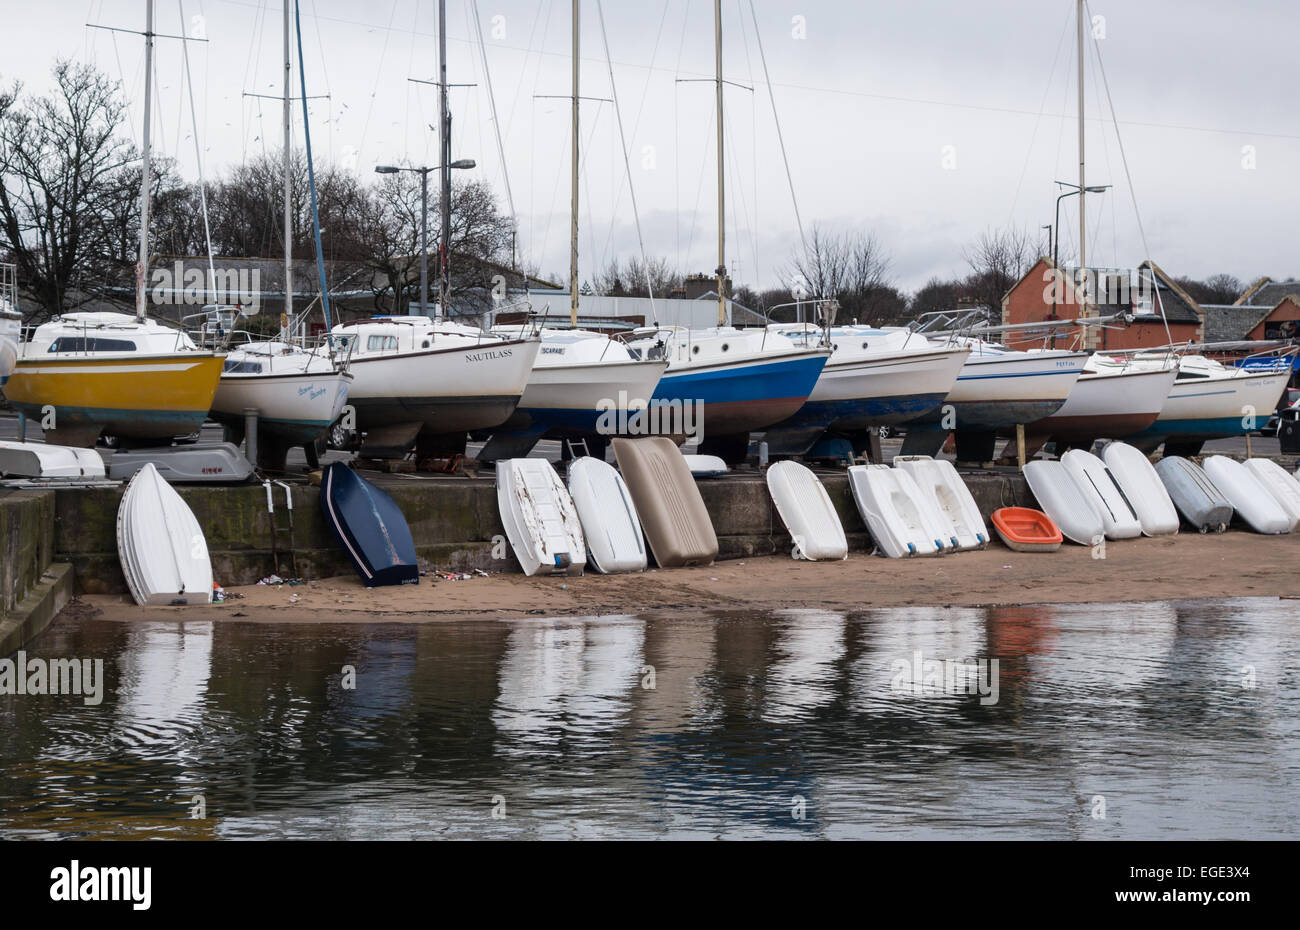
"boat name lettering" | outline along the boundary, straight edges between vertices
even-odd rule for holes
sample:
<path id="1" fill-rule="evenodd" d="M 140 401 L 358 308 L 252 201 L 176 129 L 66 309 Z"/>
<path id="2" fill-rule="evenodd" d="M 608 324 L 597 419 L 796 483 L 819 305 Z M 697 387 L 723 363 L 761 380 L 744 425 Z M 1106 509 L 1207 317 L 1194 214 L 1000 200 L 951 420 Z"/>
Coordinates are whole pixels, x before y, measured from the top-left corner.
<path id="1" fill-rule="evenodd" d="M 468 354 L 465 357 L 467 361 L 476 362 L 507 358 L 512 356 L 514 350 L 508 349 L 492 350 Z"/>

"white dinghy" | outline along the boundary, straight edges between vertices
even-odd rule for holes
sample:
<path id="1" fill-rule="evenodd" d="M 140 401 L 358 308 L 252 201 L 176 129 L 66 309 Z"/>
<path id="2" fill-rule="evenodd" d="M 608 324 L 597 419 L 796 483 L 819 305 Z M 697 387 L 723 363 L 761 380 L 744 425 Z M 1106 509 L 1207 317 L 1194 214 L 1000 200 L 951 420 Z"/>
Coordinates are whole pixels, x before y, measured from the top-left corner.
<path id="1" fill-rule="evenodd" d="M 568 489 L 579 517 L 587 548 L 588 563 L 599 573 L 643 572 L 647 566 L 647 554 L 640 523 L 635 506 L 623 478 L 614 467 L 592 456 L 584 456 L 571 461 L 568 473 Z"/>
<path id="2" fill-rule="evenodd" d="M 104 479 L 106 474 L 104 462 L 98 452 L 92 449 L 33 442 L 0 441 L 0 477 L 9 477 L 39 479 L 78 479 L 95 480 Z"/>
<path id="3" fill-rule="evenodd" d="M 725 461 L 719 456 L 695 454 L 683 454 L 683 458 L 693 477 L 719 477 L 725 475 L 728 471 L 728 467 Z"/>
<path id="4" fill-rule="evenodd" d="M 143 606 L 211 603 L 213 592 L 213 574 L 204 535 L 192 511 L 179 495 L 161 476 L 152 464 L 146 464 L 135 474 L 122 498 L 117 514 L 117 539 L 119 556 L 128 587 L 136 603 Z"/>
<path id="5" fill-rule="evenodd" d="M 1215 455 L 1205 458 L 1203 465 L 1206 475 L 1231 503 L 1233 507 L 1252 529 L 1261 534 L 1284 534 L 1290 532 L 1292 525 L 1290 518 L 1264 484 L 1242 463 L 1224 456 Z"/>
<path id="6" fill-rule="evenodd" d="M 851 466 L 848 471 L 851 490 L 859 510 L 881 552 L 891 558 L 941 553 L 956 548 L 956 532 L 952 525 L 922 493 L 916 483 L 907 472 L 881 464 Z"/>
<path id="7" fill-rule="evenodd" d="M 1234 513 L 1231 503 L 1197 464 L 1181 456 L 1164 456 L 1155 464 L 1154 468 L 1180 515 L 1194 528 L 1203 533 L 1210 531 L 1223 532 L 1231 521 Z"/>
<path id="8" fill-rule="evenodd" d="M 1291 521 L 1291 529 L 1294 530 L 1300 521 L 1300 483 L 1272 459 L 1253 458 L 1247 460 L 1244 464 L 1272 495 Z"/>
<path id="9" fill-rule="evenodd" d="M 1102 520 L 1105 537 L 1116 540 L 1134 538 L 1142 535 L 1142 526 L 1134 510 L 1107 467 L 1101 460 L 1091 453 L 1080 449 L 1072 449 L 1061 456 L 1061 462 L 1097 511 Z"/>
<path id="10" fill-rule="evenodd" d="M 839 517 L 824 486 L 810 469 L 797 462 L 787 460 L 774 463 L 768 470 L 766 476 L 767 485 L 779 514 L 794 542 L 792 556 L 797 559 L 816 560 L 839 560 L 847 558 L 847 540 Z"/>
<path id="11" fill-rule="evenodd" d="M 926 456 L 896 456 L 893 461 L 896 468 L 901 468 L 911 476 L 923 493 L 932 496 L 939 510 L 954 525 L 958 549 L 978 549 L 988 547 L 989 536 L 979 509 L 970 492 L 951 462 Z"/>
<path id="12" fill-rule="evenodd" d="M 1147 456 L 1133 446 L 1120 442 L 1110 442 L 1103 451 L 1103 458 L 1114 479 L 1136 514 L 1144 535 L 1151 536 L 1177 534 L 1179 526 L 1179 515 L 1165 486 Z"/>
<path id="13" fill-rule="evenodd" d="M 1058 527 L 1066 538 L 1083 545 L 1093 545 L 1104 539 L 1105 531 L 1101 516 L 1061 461 L 1031 461 L 1024 466 L 1023 475 L 1040 507 Z"/>
<path id="14" fill-rule="evenodd" d="M 550 462 L 544 459 L 507 459 L 497 462 L 497 496 L 502 521 L 513 550 L 525 574 L 531 576 L 542 574 L 582 574 L 587 559 L 584 537 L 574 502 Z"/>

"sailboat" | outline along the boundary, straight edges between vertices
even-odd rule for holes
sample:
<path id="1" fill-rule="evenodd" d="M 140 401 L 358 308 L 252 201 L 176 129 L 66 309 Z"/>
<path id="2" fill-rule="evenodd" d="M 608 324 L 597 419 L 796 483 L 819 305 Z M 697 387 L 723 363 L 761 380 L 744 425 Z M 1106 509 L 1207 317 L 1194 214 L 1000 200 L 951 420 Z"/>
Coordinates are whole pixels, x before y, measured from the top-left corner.
<path id="1" fill-rule="evenodd" d="M 451 187 L 451 120 L 448 107 L 445 0 L 439 0 L 440 157 L 442 241 L 440 247 L 440 287 L 435 318 L 419 315 L 377 317 L 336 324 L 330 332 L 330 351 L 346 353 L 354 380 L 348 399 L 355 411 L 358 430 L 366 434 L 360 455 L 367 457 L 402 455 L 415 441 L 417 457 L 464 452 L 468 431 L 492 429 L 504 423 L 517 409 L 542 343 L 532 334 L 514 338 L 448 320 Z"/>
<path id="2" fill-rule="evenodd" d="M 1198 353 L 1178 355 L 1176 374 L 1159 413 L 1151 424 L 1126 438 L 1127 442 L 1146 452 L 1152 452 L 1164 442 L 1164 455 L 1197 456 L 1205 441 L 1249 434 L 1258 429 L 1274 409 L 1287 386 L 1291 369 L 1291 357 L 1282 355 L 1273 366 L 1228 366 Z M 1118 354 L 1094 355 L 1088 366 L 1099 372 L 1118 368 L 1142 371 L 1158 370 L 1169 365 L 1169 350 L 1159 349 L 1126 356 Z"/>
<path id="3" fill-rule="evenodd" d="M 831 353 L 825 346 L 799 346 L 780 334 L 763 328 L 743 329 L 728 325 L 729 307 L 726 284 L 724 82 L 722 66 L 722 0 L 714 0 L 715 49 L 715 89 L 718 214 L 718 263 L 716 271 L 718 326 L 690 331 L 679 326 L 636 330 L 627 344 L 635 356 L 667 358 L 668 366 L 651 399 L 651 405 L 672 408 L 694 405 L 702 417 L 701 453 L 717 455 L 733 465 L 747 456 L 749 433 L 777 424 L 798 412 L 814 389 Z"/>
<path id="4" fill-rule="evenodd" d="M 580 283 L 578 277 L 580 0 L 572 0 L 571 215 L 570 261 L 570 328 L 536 328 L 542 344 L 517 409 L 501 427 L 494 429 L 477 458 L 486 461 L 525 456 L 541 437 L 583 439 L 590 453 L 601 459 L 610 434 L 608 423 L 627 422 L 628 413 L 647 404 L 668 364 L 664 359 L 635 357 L 623 343 L 601 333 L 577 328 Z M 502 335 L 527 333 L 526 328 L 498 326 L 492 330 Z"/>
<path id="5" fill-rule="evenodd" d="M 199 430 L 208 415 L 221 373 L 223 355 L 198 347 L 187 334 L 149 319 L 146 312 L 149 253 L 151 166 L 150 138 L 153 72 L 154 0 L 146 0 L 146 14 L 140 234 L 135 315 L 112 312 L 67 312 L 37 328 L 30 341 L 21 346 L 14 370 L 4 388 L 6 397 L 17 410 L 42 425 L 47 440 L 62 445 L 91 446 L 101 434 L 111 434 L 128 444 L 164 441 Z"/>
<path id="6" fill-rule="evenodd" d="M 21 317 L 17 303 L 16 266 L 10 263 L 0 263 L 0 389 L 4 386 L 13 371 L 17 361 L 21 332 Z"/>
<path id="7" fill-rule="evenodd" d="M 247 414 L 256 410 L 258 434 L 256 445 L 259 467 L 283 470 L 288 447 L 301 444 L 308 449 L 308 461 L 314 461 L 315 445 L 342 414 L 353 378 L 331 354 L 313 352 L 289 339 L 300 324 L 293 311 L 291 144 L 292 140 L 291 97 L 290 0 L 283 0 L 284 83 L 283 90 L 285 301 L 281 339 L 249 342 L 229 350 L 211 410 L 212 417 L 223 424 L 228 440 L 238 440 L 244 433 Z M 314 172 L 309 172 L 312 185 L 313 223 L 319 243 L 319 223 L 315 213 Z M 329 302 L 322 275 L 322 306 L 328 328 Z M 307 123 L 304 74 L 304 123 L 310 164 L 310 130 Z"/>
<path id="8" fill-rule="evenodd" d="M 967 347 L 908 344 L 908 333 L 856 326 L 831 326 L 828 331 L 832 353 L 806 403 L 790 418 L 766 429 L 764 438 L 772 455 L 803 454 L 826 431 L 852 433 L 904 422 L 932 411 L 941 404 L 955 382 L 970 352 Z M 825 336 L 821 327 L 806 323 L 774 324 L 770 328 L 804 347 L 820 344 Z"/>

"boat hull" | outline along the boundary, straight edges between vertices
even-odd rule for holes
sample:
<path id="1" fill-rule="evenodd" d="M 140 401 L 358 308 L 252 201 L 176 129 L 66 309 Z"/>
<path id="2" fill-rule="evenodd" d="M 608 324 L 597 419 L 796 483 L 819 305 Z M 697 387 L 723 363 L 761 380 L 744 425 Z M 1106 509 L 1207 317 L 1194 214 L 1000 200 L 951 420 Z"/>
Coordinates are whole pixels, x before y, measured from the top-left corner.
<path id="1" fill-rule="evenodd" d="M 1258 430 L 1274 409 L 1287 385 L 1287 375 L 1283 373 L 1237 374 L 1225 378 L 1176 381 L 1171 389 L 1159 416 L 1152 424 L 1127 440 L 1133 444 L 1149 449 L 1170 438 L 1179 442 L 1197 442 L 1242 435 Z"/>
<path id="2" fill-rule="evenodd" d="M 92 444 L 101 432 L 126 438 L 163 439 L 198 431 L 208 416 L 223 366 L 222 356 L 195 353 L 191 356 L 155 356 L 100 358 L 94 357 L 19 359 L 4 393 L 14 407 L 45 428 L 49 441 L 70 445 Z"/>
<path id="3" fill-rule="evenodd" d="M 343 463 L 333 463 L 325 467 L 320 496 L 322 515 L 366 587 L 418 584 L 419 574 L 418 562 L 412 537 L 404 516 L 390 496 L 358 475 Z"/>
<path id="4" fill-rule="evenodd" d="M 606 421 L 616 417 L 619 412 L 643 408 L 652 397 L 666 366 L 664 361 L 623 361 L 612 363 L 537 366 L 533 369 L 516 410 L 503 426 L 502 430 L 523 430 L 540 435 L 551 431 L 575 433 L 609 432 Z"/>
<path id="5" fill-rule="evenodd" d="M 297 373 L 258 375 L 222 375 L 210 412 L 213 418 L 224 424 L 243 426 L 245 410 L 257 409 L 259 429 L 273 434 L 295 444 L 312 442 L 323 435 L 340 415 L 348 399 L 353 376 L 340 372 Z"/>
<path id="6" fill-rule="evenodd" d="M 1063 405 L 1051 417 L 1026 425 L 1026 433 L 1050 436 L 1059 440 L 1091 440 L 1103 437 L 1117 439 L 1137 433 L 1153 424 L 1159 415 L 1176 377 L 1176 371 L 1172 368 L 1166 371 L 1130 371 L 1114 374 L 1085 374 L 1080 377 Z"/>
<path id="7" fill-rule="evenodd" d="M 761 357 L 741 362 L 717 363 L 665 371 L 651 399 L 652 406 L 694 405 L 699 435 L 730 435 L 762 429 L 794 415 L 806 402 L 826 364 L 827 356 L 824 352 L 811 352 L 772 357 Z"/>
<path id="8" fill-rule="evenodd" d="M 349 403 L 356 411 L 358 429 L 363 431 L 378 427 L 418 423 L 435 433 L 454 433 L 496 427 L 505 422 L 517 408 L 541 343 L 536 340 L 525 340 L 391 355 L 358 356 L 351 359 L 348 368 L 355 378 L 349 392 Z"/>
<path id="9" fill-rule="evenodd" d="M 954 415 L 953 428 L 960 430 L 989 431 L 1009 428 L 1022 423 L 1032 423 L 1052 415 L 1064 405 L 1082 372 L 1086 353 L 1026 354 L 973 356 L 965 362 L 950 391 L 938 409 L 913 421 L 920 424 L 941 423 L 950 406 Z"/>

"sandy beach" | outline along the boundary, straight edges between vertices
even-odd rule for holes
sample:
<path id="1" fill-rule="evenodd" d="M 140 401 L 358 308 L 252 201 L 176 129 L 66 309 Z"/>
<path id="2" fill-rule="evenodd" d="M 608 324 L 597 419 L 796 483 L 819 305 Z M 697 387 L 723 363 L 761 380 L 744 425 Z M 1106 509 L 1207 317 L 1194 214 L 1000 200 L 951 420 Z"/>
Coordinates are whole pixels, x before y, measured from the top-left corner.
<path id="1" fill-rule="evenodd" d="M 1016 553 L 996 543 L 988 549 L 936 558 L 893 560 L 855 552 L 844 562 L 810 563 L 777 556 L 721 562 L 709 567 L 651 571 L 642 574 L 528 578 L 516 572 L 452 581 L 426 575 L 417 586 L 366 590 L 355 577 L 336 577 L 294 586 L 250 586 L 227 589 L 228 601 L 207 606 L 139 608 L 124 596 L 88 595 L 78 598 L 70 609 L 122 621 L 146 618 L 229 619 L 276 622 L 349 621 L 427 621 L 641 613 L 686 613 L 708 610 L 819 608 L 843 611 L 895 606 L 962 606 L 1268 596 L 1300 597 L 1300 536 L 1261 536 L 1240 530 L 1218 535 L 1184 533 L 1171 537 L 1107 542 L 1105 559 L 1094 558 L 1091 549 L 1071 544 L 1052 554 Z"/>

